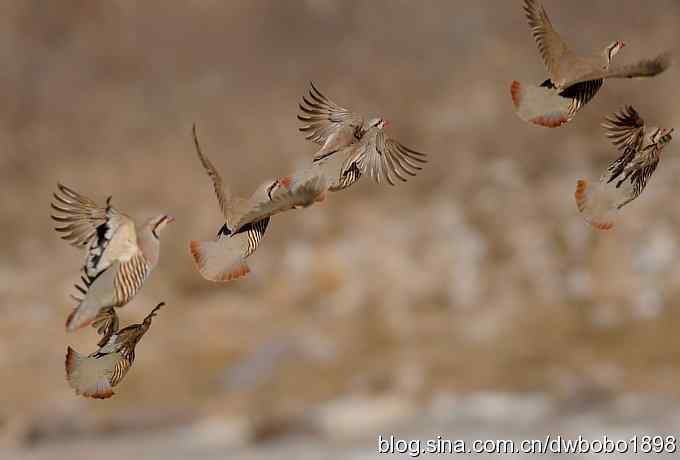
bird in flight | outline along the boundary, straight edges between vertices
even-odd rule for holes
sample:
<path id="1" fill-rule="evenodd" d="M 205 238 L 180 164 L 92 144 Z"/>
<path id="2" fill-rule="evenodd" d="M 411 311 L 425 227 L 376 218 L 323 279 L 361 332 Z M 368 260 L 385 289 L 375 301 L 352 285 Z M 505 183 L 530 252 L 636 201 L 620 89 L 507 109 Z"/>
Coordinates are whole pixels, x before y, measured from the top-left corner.
<path id="1" fill-rule="evenodd" d="M 135 324 L 118 330 L 118 320 L 115 310 L 111 309 L 107 312 L 100 315 L 99 320 L 112 326 L 107 329 L 107 335 L 100 341 L 98 350 L 87 356 L 82 355 L 69 346 L 67 352 L 65 361 L 66 375 L 69 385 L 75 390 L 76 394 L 97 399 L 107 399 L 114 395 L 113 388 L 117 386 L 127 374 L 135 359 L 135 349 L 140 340 L 148 330 L 156 313 L 165 303 L 161 302 L 146 316 L 141 324 Z"/>
<path id="2" fill-rule="evenodd" d="M 57 224 L 55 228 L 72 246 L 86 250 L 86 259 L 81 275 L 81 283 L 75 285 L 77 293 L 71 297 L 78 303 L 67 319 L 66 326 L 69 332 L 91 324 L 101 310 L 124 306 L 136 295 L 158 262 L 160 249 L 160 232 L 175 219 L 168 214 L 161 214 L 146 220 L 140 227 L 128 216 L 117 209 L 111 204 L 112 198 L 108 198 L 105 206 L 99 206 L 95 202 L 64 185 L 58 184 L 51 205 L 53 211 L 52 218 Z"/>
<path id="3" fill-rule="evenodd" d="M 593 56 L 581 56 L 572 51 L 554 28 L 545 10 L 538 0 L 524 0 L 524 10 L 531 30 L 549 77 L 539 85 L 530 84 L 513 81 L 511 85 L 511 96 L 517 115 L 525 121 L 541 126 L 554 128 L 569 122 L 583 106 L 595 96 L 602 86 L 605 79 L 614 78 L 633 78 L 652 77 L 666 70 L 671 64 L 671 53 L 664 53 L 656 57 L 625 65 L 612 65 L 613 59 L 626 44 L 621 40 L 616 40 L 607 45 L 600 53 Z"/>
<path id="4" fill-rule="evenodd" d="M 619 112 L 607 118 L 603 126 L 605 133 L 620 153 L 619 157 L 610 163 L 600 178 L 599 184 L 592 186 L 585 180 L 579 180 L 576 187 L 575 198 L 578 209 L 589 224 L 600 230 L 608 230 L 614 226 L 616 215 L 620 209 L 635 199 L 642 193 L 660 161 L 660 154 L 672 139 L 673 129 L 652 127 L 647 127 L 644 121 L 632 106 L 626 106 Z"/>

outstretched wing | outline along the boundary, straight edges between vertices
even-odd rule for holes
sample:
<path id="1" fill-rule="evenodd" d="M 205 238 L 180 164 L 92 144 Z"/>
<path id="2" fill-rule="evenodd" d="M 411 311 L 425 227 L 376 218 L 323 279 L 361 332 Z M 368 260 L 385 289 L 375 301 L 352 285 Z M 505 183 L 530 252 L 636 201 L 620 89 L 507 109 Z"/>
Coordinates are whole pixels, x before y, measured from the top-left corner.
<path id="1" fill-rule="evenodd" d="M 51 216 L 59 225 L 54 229 L 63 234 L 62 238 L 68 241 L 75 247 L 88 247 L 84 269 L 86 274 L 90 278 L 94 277 L 117 260 L 128 260 L 138 249 L 134 222 L 110 204 L 111 196 L 107 200 L 106 207 L 98 207 L 94 202 L 62 184 L 58 184 L 58 190 L 54 195 L 54 199 L 51 205 L 54 212 Z"/>
<path id="2" fill-rule="evenodd" d="M 385 137 L 383 131 L 378 131 L 375 135 L 375 142 L 363 142 L 358 148 L 356 163 L 363 175 L 370 175 L 378 184 L 385 180 L 391 185 L 395 185 L 395 177 L 404 182 L 408 181 L 406 176 L 415 176 L 422 168 L 421 164 L 427 163 L 426 154 L 418 152 L 406 147 L 394 140 Z M 366 137 L 371 136 L 367 133 Z"/>
<path id="3" fill-rule="evenodd" d="M 233 232 L 238 232 L 243 226 L 291 209 L 310 206 L 315 202 L 321 200 L 327 188 L 326 178 L 315 169 L 310 169 L 302 172 L 280 178 L 274 181 L 268 181 L 261 185 L 249 200 L 249 204 L 233 226 Z"/>
<path id="4" fill-rule="evenodd" d="M 93 201 L 62 184 L 58 182 L 57 186 L 58 190 L 53 195 L 51 207 L 57 214 L 52 213 L 51 217 L 59 225 L 54 229 L 61 234 L 61 238 L 68 241 L 74 247 L 83 248 L 87 247 L 93 239 L 97 237 L 99 227 L 107 222 L 107 207 L 100 207 Z"/>
<path id="5" fill-rule="evenodd" d="M 640 149 L 644 138 L 645 128 L 645 122 L 632 106 L 626 106 L 618 112 L 606 118 L 602 126 L 605 130 L 605 134 L 620 152 L 625 153 L 632 149 L 636 151 Z"/>
<path id="6" fill-rule="evenodd" d="M 192 134 L 197 155 L 212 182 L 215 193 L 221 210 L 228 222 L 231 214 L 231 194 L 229 188 L 224 186 L 221 176 L 209 159 L 203 154 L 197 135 L 196 125 L 194 124 L 192 128 Z"/>
<path id="7" fill-rule="evenodd" d="M 322 94 L 312 82 L 308 97 L 303 96 L 303 103 L 299 104 L 301 112 L 297 118 L 305 124 L 298 129 L 304 133 L 306 138 L 320 145 L 328 147 L 327 143 L 336 144 L 332 148 L 341 148 L 353 142 L 356 132 L 363 124 L 363 117 L 340 106 Z"/>
<path id="8" fill-rule="evenodd" d="M 567 84 L 569 86 L 586 81 L 614 78 L 648 78 L 653 77 L 667 70 L 672 64 L 672 56 L 670 52 L 666 52 L 656 57 L 649 59 L 643 59 L 632 64 L 616 65 L 612 66 L 607 69 L 596 70 L 582 75 L 575 79 L 569 81 Z"/>
<path id="9" fill-rule="evenodd" d="M 559 63 L 562 57 L 569 51 L 567 46 L 553 27 L 549 18 L 543 6 L 536 0 L 525 0 L 524 5 L 524 10 L 533 36 L 536 41 L 538 49 L 551 79 L 554 81 L 559 81 Z"/>

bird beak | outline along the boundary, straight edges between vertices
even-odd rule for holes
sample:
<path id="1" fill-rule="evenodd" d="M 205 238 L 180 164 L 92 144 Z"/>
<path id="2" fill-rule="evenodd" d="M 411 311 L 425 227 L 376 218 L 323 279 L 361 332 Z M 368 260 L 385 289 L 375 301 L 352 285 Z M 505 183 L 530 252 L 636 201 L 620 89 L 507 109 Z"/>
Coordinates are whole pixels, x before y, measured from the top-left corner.
<path id="1" fill-rule="evenodd" d="M 620 44 L 621 48 L 625 47 L 626 45 L 624 41 L 620 41 Z"/>
<path id="2" fill-rule="evenodd" d="M 166 225 L 167 224 L 171 223 L 175 221 L 175 219 L 174 217 L 170 215 L 166 215 L 165 218 Z"/>
<path id="3" fill-rule="evenodd" d="M 384 120 L 384 128 L 385 128 L 389 127 L 391 123 L 390 122 L 389 120 Z"/>

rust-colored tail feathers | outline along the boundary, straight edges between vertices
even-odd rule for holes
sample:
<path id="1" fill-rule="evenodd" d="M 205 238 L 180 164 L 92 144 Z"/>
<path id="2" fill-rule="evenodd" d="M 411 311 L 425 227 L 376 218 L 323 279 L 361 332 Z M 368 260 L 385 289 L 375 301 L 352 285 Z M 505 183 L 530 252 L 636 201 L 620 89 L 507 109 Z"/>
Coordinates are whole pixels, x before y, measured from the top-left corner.
<path id="1" fill-rule="evenodd" d="M 237 235 L 235 238 L 229 238 L 225 240 L 217 241 L 198 241 L 194 240 L 190 241 L 190 251 L 197 269 L 202 276 L 209 281 L 220 282 L 227 282 L 244 276 L 251 271 L 244 259 L 244 252 L 240 244 L 240 239 Z"/>
<path id="2" fill-rule="evenodd" d="M 613 228 L 616 215 L 618 210 L 616 204 L 612 198 L 602 187 L 595 189 L 585 180 L 578 180 L 574 196 L 579 211 L 590 225 L 599 230 L 608 230 Z"/>
<path id="3" fill-rule="evenodd" d="M 559 95 L 556 89 L 513 81 L 510 88 L 513 105 L 518 116 L 523 120 L 540 126 L 554 128 L 570 121 L 572 117 L 569 113 L 569 107 L 571 100 Z"/>
<path id="4" fill-rule="evenodd" d="M 75 390 L 76 394 L 97 399 L 106 399 L 111 397 L 114 393 L 109 381 L 109 375 L 114 366 L 118 355 L 106 355 L 99 359 L 83 356 L 70 347 L 68 347 L 65 361 L 66 375 L 69 385 Z"/>

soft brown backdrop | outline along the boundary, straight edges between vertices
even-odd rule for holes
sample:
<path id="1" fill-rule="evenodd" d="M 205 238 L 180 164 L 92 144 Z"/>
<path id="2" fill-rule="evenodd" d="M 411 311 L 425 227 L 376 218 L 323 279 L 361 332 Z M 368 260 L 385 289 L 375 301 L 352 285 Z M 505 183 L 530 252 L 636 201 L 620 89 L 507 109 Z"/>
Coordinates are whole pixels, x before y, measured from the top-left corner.
<path id="1" fill-rule="evenodd" d="M 595 100 L 567 127 L 550 131 L 523 124 L 513 113 L 509 93 L 510 80 L 541 81 L 545 73 L 517 1 L 164 1 L 16 1 L 0 4 L 0 166 L 0 256 L 0 437 L 16 447 L 84 432 L 170 423 L 214 417 L 245 417 L 265 437 L 332 401 L 359 398 L 429 404 L 433 395 L 493 392 L 545 394 L 569 405 L 631 392 L 676 397 L 680 382 L 679 228 L 680 210 L 676 205 L 679 140 L 671 144 L 645 194 L 626 209 L 618 229 L 596 234 L 580 220 L 572 198 L 577 178 L 596 179 L 615 153 L 598 128 L 603 116 L 629 103 L 651 122 L 680 128 L 677 67 L 651 81 L 609 81 Z M 297 103 L 311 80 L 339 104 L 391 120 L 390 133 L 407 145 L 430 154 L 430 162 L 419 177 L 393 189 L 366 181 L 316 207 L 276 217 L 251 264 L 254 271 L 243 280 L 225 285 L 207 283 L 193 270 L 187 240 L 212 237 L 222 223 L 209 182 L 195 156 L 189 131 L 196 121 L 203 145 L 233 190 L 247 194 L 262 180 L 307 164 L 315 148 L 297 132 Z M 68 297 L 83 256 L 56 237 L 49 216 L 50 196 L 58 180 L 101 202 L 110 194 L 119 208 L 140 219 L 164 210 L 178 219 L 163 233 L 160 265 L 138 297 L 120 312 L 124 322 L 140 320 L 160 299 L 168 303 L 137 350 L 136 364 L 113 400 L 93 402 L 74 396 L 64 380 L 63 359 L 67 343 L 84 353 L 94 350 L 94 330 L 65 335 L 63 323 L 72 305 Z M 680 3 L 673 0 L 610 0 L 562 2 L 544 1 L 553 22 L 575 49 L 586 52 L 622 38 L 628 45 L 616 60 L 629 61 L 676 46 L 680 37 Z"/>

